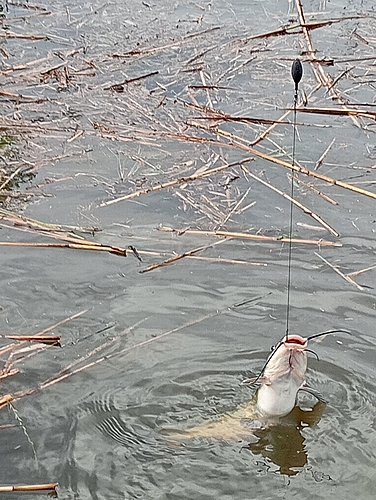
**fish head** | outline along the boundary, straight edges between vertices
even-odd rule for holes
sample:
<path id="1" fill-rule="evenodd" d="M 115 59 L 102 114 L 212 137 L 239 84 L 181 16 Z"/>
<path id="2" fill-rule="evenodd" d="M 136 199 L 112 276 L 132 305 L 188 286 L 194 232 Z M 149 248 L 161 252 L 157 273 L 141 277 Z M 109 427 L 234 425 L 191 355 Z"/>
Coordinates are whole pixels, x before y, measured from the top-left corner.
<path id="1" fill-rule="evenodd" d="M 261 415 L 278 417 L 286 415 L 293 409 L 296 403 L 297 393 L 300 387 L 304 384 L 307 365 L 307 353 L 306 351 L 308 340 L 298 335 L 289 335 L 280 342 L 270 356 L 265 368 L 263 375 L 260 379 L 261 385 L 257 394 L 257 410 Z"/>
<path id="2" fill-rule="evenodd" d="M 304 382 L 307 365 L 307 355 L 306 351 L 308 340 L 298 335 L 289 335 L 288 337 L 283 339 L 270 356 L 263 375 L 263 379 L 268 379 L 269 383 L 272 383 L 284 375 L 288 374 L 300 381 L 300 385 Z"/>

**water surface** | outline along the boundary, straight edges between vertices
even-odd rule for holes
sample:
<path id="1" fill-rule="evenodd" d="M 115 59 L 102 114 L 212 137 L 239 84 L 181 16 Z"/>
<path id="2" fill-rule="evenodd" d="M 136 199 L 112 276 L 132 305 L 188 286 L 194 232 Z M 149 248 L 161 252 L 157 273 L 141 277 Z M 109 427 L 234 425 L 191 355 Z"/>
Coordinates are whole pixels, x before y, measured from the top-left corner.
<path id="1" fill-rule="evenodd" d="M 374 269 L 353 277 L 364 289 L 357 289 L 321 260 L 317 253 L 346 274 L 374 266 L 375 200 L 301 176 L 339 203 L 334 206 L 303 185 L 296 183 L 296 197 L 341 233 L 337 239 L 306 214 L 295 209 L 293 233 L 300 238 L 341 242 L 343 246 L 293 245 L 293 258 L 290 331 L 306 336 L 333 328 L 351 330 L 351 335 L 330 336 L 311 346 L 320 358 L 310 358 L 307 380 L 329 400 L 316 425 L 281 425 L 260 433 L 255 440 L 197 438 L 172 446 L 163 435 L 162 428 L 187 429 L 221 417 L 252 399 L 253 392 L 239 383 L 260 370 L 270 348 L 285 332 L 287 251 L 286 243 L 231 239 L 197 254 L 218 261 L 187 258 L 145 274 L 139 272 L 153 262 L 219 241 L 214 237 L 157 231 L 158 226 L 251 232 L 278 237 L 288 234 L 289 203 L 284 197 L 248 177 L 237 166 L 203 180 L 107 206 L 100 204 L 138 189 L 252 156 L 247 168 L 284 192 L 289 192 L 288 170 L 229 145 L 233 140 L 188 125 L 203 114 L 186 104 L 211 107 L 233 115 L 277 119 L 292 105 L 291 61 L 301 55 L 305 72 L 301 86 L 312 107 L 335 106 L 332 96 L 317 85 L 303 34 L 246 40 L 251 36 L 298 22 L 294 2 L 130 2 L 37 2 L 34 10 L 10 4 L 4 22 L 13 33 L 47 35 L 48 40 L 6 39 L 1 82 L 4 90 L 30 97 L 17 100 L 4 99 L 4 121 L 25 126 L 14 153 L 19 162 L 33 162 L 35 177 L 19 187 L 33 198 L 9 205 L 15 211 L 44 222 L 102 229 L 86 238 L 123 247 L 134 245 L 143 255 L 143 264 L 130 254 L 126 259 L 103 253 L 34 248 L 2 248 L 0 255 L 2 284 L 0 321 L 2 334 L 32 334 L 84 309 L 88 312 L 54 330 L 62 336 L 62 349 L 50 348 L 15 365 L 21 373 L 2 382 L 2 394 L 36 387 L 77 361 L 72 370 L 94 361 L 94 365 L 16 402 L 13 410 L 1 410 L 0 425 L 12 423 L 13 427 L 1 429 L 0 484 L 59 482 L 59 497 L 69 499 L 158 498 L 162 499 L 339 498 L 370 498 L 375 482 L 375 318 Z M 317 58 L 335 59 L 334 66 L 322 66 L 334 80 L 344 72 L 335 89 L 351 108 L 373 102 L 374 53 L 373 2 L 306 2 L 302 4 L 309 22 L 363 15 L 311 31 Z M 335 138 L 318 172 L 373 191 L 375 154 L 373 121 L 360 117 L 358 127 L 348 117 L 298 114 L 297 161 L 310 170 Z M 284 124 L 256 146 L 262 152 L 291 162 L 292 126 Z M 242 138 L 245 145 L 254 142 L 267 125 L 224 122 L 220 129 Z M 41 237 L 2 227 L 2 241 L 41 241 Z M 151 73 L 156 73 L 116 91 L 108 87 Z M 184 140 L 186 136 L 222 141 L 222 145 Z M 63 62 L 67 70 L 40 77 Z M 316 401 L 305 398 L 300 405 L 309 411 Z M 237 203 L 248 210 L 227 216 Z M 231 264 L 220 259 L 244 260 L 249 264 Z M 22 71 L 14 67 L 29 63 Z"/>

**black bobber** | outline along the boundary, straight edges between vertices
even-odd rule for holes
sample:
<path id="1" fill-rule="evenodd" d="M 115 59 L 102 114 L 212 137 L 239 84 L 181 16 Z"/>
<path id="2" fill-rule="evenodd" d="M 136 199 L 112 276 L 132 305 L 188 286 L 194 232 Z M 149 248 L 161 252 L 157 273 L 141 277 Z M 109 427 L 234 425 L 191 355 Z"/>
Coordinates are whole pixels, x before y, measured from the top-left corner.
<path id="1" fill-rule="evenodd" d="M 291 72 L 292 77 L 295 83 L 295 92 L 299 91 L 298 90 L 298 85 L 302 77 L 303 73 L 303 68 L 301 63 L 299 59 L 295 59 L 292 65 Z"/>

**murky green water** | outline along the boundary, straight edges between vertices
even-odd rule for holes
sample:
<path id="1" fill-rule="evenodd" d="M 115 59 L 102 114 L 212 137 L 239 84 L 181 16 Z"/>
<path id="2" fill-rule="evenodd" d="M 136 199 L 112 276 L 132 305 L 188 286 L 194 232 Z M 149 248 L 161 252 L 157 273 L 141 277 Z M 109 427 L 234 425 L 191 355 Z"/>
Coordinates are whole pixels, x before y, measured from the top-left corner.
<path id="1" fill-rule="evenodd" d="M 307 380 L 330 401 L 317 425 L 279 426 L 260 433 L 257 441 L 198 438 L 171 445 L 160 430 L 168 428 L 185 429 L 216 419 L 252 398 L 252 392 L 240 382 L 261 368 L 270 348 L 285 332 L 287 249 L 284 243 L 231 239 L 195 256 L 248 261 L 260 266 L 187 258 L 145 274 L 139 272 L 149 264 L 218 241 L 215 237 L 161 232 L 156 227 L 221 229 L 281 236 L 288 234 L 289 203 L 284 197 L 244 175 L 238 166 L 212 177 L 107 206 L 99 205 L 131 191 L 251 156 L 223 137 L 187 125 L 203 114 L 183 104 L 210 106 L 233 115 L 278 119 L 292 104 L 291 61 L 308 48 L 302 33 L 244 41 L 249 36 L 272 31 L 297 20 L 294 1 L 262 2 L 223 2 L 34 2 L 35 9 L 11 3 L 3 24 L 16 34 L 48 35 L 48 40 L 3 39 L 2 89 L 27 98 L 2 97 L 4 121 L 25 126 L 14 156 L 34 164 L 35 178 L 21 188 L 28 203 L 13 201 L 12 209 L 34 219 L 52 223 L 101 228 L 100 232 L 86 238 L 123 247 L 133 245 L 142 253 L 144 262 L 97 252 L 1 246 L 0 328 L 2 334 L 32 334 L 84 309 L 88 312 L 54 330 L 62 336 L 62 349 L 50 348 L 15 365 L 21 373 L 2 382 L 1 395 L 35 387 L 73 363 L 71 371 L 94 361 L 94 365 L 14 403 L 14 410 L 1 409 L 0 428 L 0 484 L 59 482 L 60 499 L 192 499 L 349 498 L 369 499 L 376 488 L 375 423 L 375 269 L 353 277 L 364 289 L 360 290 L 345 280 L 319 258 L 319 254 L 346 275 L 374 265 L 375 200 L 316 180 L 300 177 L 339 202 L 333 205 L 298 183 L 295 196 L 342 234 L 338 240 L 302 211 L 294 210 L 294 231 L 299 238 L 341 241 L 342 247 L 293 245 L 291 331 L 306 336 L 333 328 L 351 329 L 352 335 L 331 336 L 312 346 L 321 359 L 310 358 Z M 311 31 L 317 58 L 333 58 L 336 63 L 323 69 L 335 79 L 348 69 L 335 87 L 351 109 L 374 100 L 374 34 L 375 7 L 372 2 L 302 2 L 308 22 L 363 15 Z M 348 117 L 298 114 L 297 160 L 311 170 L 329 145 L 334 142 L 318 172 L 374 191 L 374 122 L 359 117 L 359 128 Z M 290 161 L 292 126 L 281 125 L 256 147 L 259 151 Z M 247 168 L 280 189 L 289 193 L 288 170 L 256 157 Z M 306 56 L 302 56 L 304 72 L 301 88 L 309 97 L 310 107 L 334 106 L 332 97 L 319 88 Z M 251 144 L 267 126 L 226 121 L 218 126 Z M 42 237 L 2 227 L 0 241 L 42 241 Z M 107 90 L 111 85 L 159 71 L 152 76 L 124 85 L 123 92 Z M 222 146 L 183 140 L 186 135 L 221 141 Z M 225 217 L 250 188 L 239 208 L 254 204 L 245 211 Z M 66 71 L 44 76 L 63 61 Z M 304 399 L 302 406 L 311 408 L 315 401 Z"/>

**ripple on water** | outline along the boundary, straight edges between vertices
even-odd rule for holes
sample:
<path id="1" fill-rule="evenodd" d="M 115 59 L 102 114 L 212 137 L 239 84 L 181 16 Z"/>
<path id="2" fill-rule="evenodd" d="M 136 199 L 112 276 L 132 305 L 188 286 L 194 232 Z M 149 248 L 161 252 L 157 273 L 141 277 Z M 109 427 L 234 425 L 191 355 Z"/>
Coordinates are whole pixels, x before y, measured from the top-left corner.
<path id="1" fill-rule="evenodd" d="M 113 391 L 103 390 L 100 397 L 88 396 L 77 408 L 74 442 L 66 458 L 66 467 L 73 467 L 78 475 L 78 493 L 83 494 L 95 486 L 98 498 L 106 498 L 104 491 L 111 497 L 121 491 L 130 497 L 179 498 L 270 498 L 270 490 L 290 498 L 298 494 L 312 498 L 329 498 L 334 495 L 349 499 L 363 484 L 371 488 L 375 478 L 373 471 L 376 461 L 374 447 L 376 436 L 374 428 L 376 400 L 376 388 L 374 384 L 364 382 L 364 378 L 331 362 L 310 360 L 309 383 L 320 391 L 330 401 L 325 408 L 311 410 L 316 401 L 302 395 L 301 407 L 309 412 L 298 413 L 299 425 L 291 419 L 267 429 L 257 429 L 251 432 L 258 439 L 223 439 L 205 436 L 205 426 L 199 437 L 170 441 L 159 431 L 164 428 L 188 430 L 211 421 L 220 421 L 221 415 L 228 414 L 251 397 L 249 389 L 239 386 L 245 361 L 245 352 L 230 356 L 216 352 L 209 358 L 205 355 L 190 361 L 188 370 L 182 371 L 183 357 L 171 359 L 167 368 L 165 360 L 143 370 L 143 377 L 124 387 L 119 384 Z M 248 363 L 255 373 L 265 359 L 264 354 L 248 356 Z M 106 387 L 106 380 L 101 380 L 101 387 Z"/>

